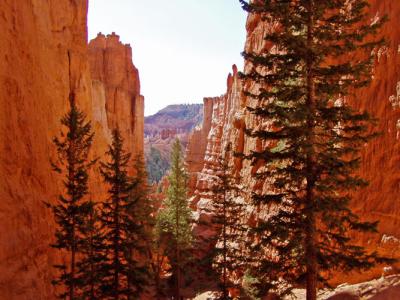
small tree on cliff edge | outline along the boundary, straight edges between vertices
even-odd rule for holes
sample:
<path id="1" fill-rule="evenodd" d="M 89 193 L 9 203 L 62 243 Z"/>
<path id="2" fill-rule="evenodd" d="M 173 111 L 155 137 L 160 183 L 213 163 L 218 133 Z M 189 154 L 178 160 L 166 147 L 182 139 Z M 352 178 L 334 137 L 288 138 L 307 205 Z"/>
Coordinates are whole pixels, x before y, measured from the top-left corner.
<path id="1" fill-rule="evenodd" d="M 264 41 L 273 47 L 260 53 L 244 52 L 244 57 L 253 67 L 241 76 L 260 88 L 246 91 L 251 103 L 248 108 L 261 126 L 247 130 L 248 135 L 262 140 L 266 146 L 260 150 L 253 150 L 247 157 L 258 170 L 254 176 L 266 185 L 272 182 L 267 191 L 254 194 L 253 199 L 256 204 L 275 208 L 271 210 L 272 216 L 259 222 L 260 241 L 255 246 L 255 250 L 271 254 L 268 258 L 256 264 L 255 273 L 263 284 L 258 287 L 277 291 L 277 284 L 282 277 L 287 285 L 280 285 L 282 294 L 289 293 L 293 284 L 305 284 L 307 288 L 307 300 L 315 300 L 317 287 L 326 284 L 332 270 L 370 269 L 376 262 L 383 261 L 374 253 L 367 253 L 363 248 L 352 243 L 350 237 L 351 231 L 375 232 L 377 223 L 362 222 L 349 208 L 352 190 L 366 185 L 365 181 L 353 174 L 360 164 L 360 149 L 372 136 L 369 131 L 372 120 L 367 112 L 354 111 L 345 99 L 352 91 L 367 86 L 371 79 L 370 73 L 373 61 L 370 52 L 383 41 L 371 38 L 383 24 L 384 19 L 369 21 L 367 12 L 368 2 L 364 0 L 349 1 L 345 0 L 329 1 L 309 0 L 293 1 L 273 0 L 255 1 L 251 4 L 241 0 L 244 10 L 261 16 L 261 22 L 267 22 L 272 30 L 265 31 Z"/>
<path id="2" fill-rule="evenodd" d="M 102 262 L 101 271 L 101 286 L 102 294 L 100 298 L 109 299 L 131 299 L 131 297 L 138 298 L 143 286 L 143 280 L 142 275 L 145 271 L 139 264 L 135 250 L 139 251 L 139 237 L 142 230 L 142 226 L 132 213 L 137 202 L 132 196 L 132 192 L 135 187 L 135 182 L 133 178 L 128 175 L 128 168 L 130 157 L 130 153 L 126 153 L 123 147 L 123 140 L 118 128 L 112 131 L 112 144 L 106 154 L 110 157 L 109 162 L 100 162 L 101 166 L 100 171 L 106 183 L 109 183 L 109 199 L 103 202 L 100 218 L 102 223 L 102 228 L 104 236 L 104 250 L 107 255 L 107 259 Z"/>
<path id="3" fill-rule="evenodd" d="M 182 152 L 180 143 L 177 138 L 173 145 L 171 157 L 171 169 L 168 177 L 169 185 L 167 193 L 167 198 L 164 203 L 164 208 L 159 212 L 158 222 L 163 234 L 167 234 L 171 237 L 167 247 L 168 255 L 173 269 L 174 289 L 174 293 L 175 299 L 181 299 L 182 271 L 184 266 L 187 261 L 187 250 L 190 248 L 192 240 L 191 228 L 192 218 L 191 211 L 188 205 L 187 198 L 187 176 L 183 164 Z"/>
<path id="4" fill-rule="evenodd" d="M 77 275 L 77 266 L 81 258 L 79 255 L 82 251 L 84 247 L 86 222 L 91 208 L 91 201 L 84 199 L 88 192 L 88 170 L 96 162 L 93 160 L 89 160 L 89 153 L 92 143 L 94 135 L 91 129 L 91 124 L 85 120 L 86 118 L 83 112 L 78 109 L 75 103 L 75 97 L 72 92 L 69 97 L 70 103 L 70 109 L 65 116 L 61 119 L 61 123 L 65 128 L 65 132 L 63 131 L 60 138 L 56 137 L 52 140 L 57 148 L 58 160 L 52 163 L 53 170 L 65 176 L 64 185 L 66 194 L 60 195 L 56 204 L 45 203 L 52 209 L 57 225 L 55 236 L 56 240 L 52 247 L 65 251 L 69 253 L 68 263 L 54 266 L 62 272 L 58 278 L 53 280 L 53 284 L 65 286 L 66 290 L 58 296 L 63 299 L 67 297 L 72 300 L 77 298 L 80 294 L 82 282 Z"/>

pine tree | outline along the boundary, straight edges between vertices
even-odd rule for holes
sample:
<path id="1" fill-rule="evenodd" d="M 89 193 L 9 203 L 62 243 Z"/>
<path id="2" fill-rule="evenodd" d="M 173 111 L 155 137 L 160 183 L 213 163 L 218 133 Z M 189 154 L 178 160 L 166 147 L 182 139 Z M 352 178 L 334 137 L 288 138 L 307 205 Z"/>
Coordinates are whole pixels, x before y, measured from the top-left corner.
<path id="1" fill-rule="evenodd" d="M 135 186 L 134 179 L 128 173 L 130 154 L 123 149 L 123 140 L 118 128 L 113 130 L 112 139 L 112 145 L 110 145 L 107 154 L 110 158 L 109 162 L 101 162 L 101 166 L 100 170 L 105 182 L 109 184 L 109 199 L 103 203 L 102 211 L 101 215 L 102 229 L 104 236 L 104 249 L 107 259 L 102 263 L 101 270 L 102 281 L 101 288 L 102 294 L 100 298 L 105 299 L 129 299 L 132 297 L 137 297 L 141 290 L 141 278 L 134 277 L 135 285 L 131 276 L 137 275 L 141 267 L 132 252 L 136 245 L 138 235 L 141 230 L 141 226 L 137 222 L 132 214 L 136 203 L 131 194 Z"/>
<path id="2" fill-rule="evenodd" d="M 156 215 L 156 221 L 155 226 L 153 230 L 153 238 L 151 250 L 151 265 L 153 277 L 155 288 L 155 299 L 159 300 L 165 298 L 165 289 L 163 285 L 162 278 L 163 274 L 167 272 L 166 262 L 169 255 L 168 250 L 172 253 L 171 248 L 171 235 L 168 233 L 170 228 L 168 220 L 167 215 L 163 209 Z"/>
<path id="3" fill-rule="evenodd" d="M 221 156 L 218 161 L 216 176 L 212 190 L 214 195 L 212 206 L 213 223 L 217 225 L 220 229 L 221 233 L 217 238 L 218 240 L 213 253 L 214 258 L 213 262 L 213 266 L 220 278 L 219 286 L 221 291 L 219 299 L 224 300 L 232 299 L 229 295 L 229 289 L 235 288 L 239 290 L 239 284 L 235 284 L 230 278 L 241 271 L 246 260 L 240 248 L 244 246 L 244 237 L 247 230 L 243 223 L 244 217 L 243 213 L 244 209 L 244 205 L 240 200 L 241 191 L 232 175 L 232 171 L 228 164 L 229 158 L 231 156 L 230 143 L 224 153 L 224 157 Z"/>
<path id="4" fill-rule="evenodd" d="M 71 93 L 69 99 L 70 109 L 60 121 L 66 130 L 61 133 L 61 138 L 55 137 L 53 140 L 57 150 L 58 156 L 58 160 L 52 163 L 53 170 L 65 176 L 64 185 L 65 189 L 65 193 L 59 196 L 58 200 L 55 204 L 45 203 L 51 208 L 54 215 L 57 226 L 55 234 L 56 242 L 51 246 L 57 249 L 66 251 L 69 255 L 68 263 L 65 263 L 54 266 L 63 273 L 57 279 L 53 280 L 53 284 L 65 287 L 65 291 L 58 295 L 61 299 L 69 298 L 70 300 L 77 299 L 80 295 L 82 285 L 80 280 L 77 275 L 78 271 L 77 266 L 80 260 L 79 256 L 83 250 L 85 237 L 85 225 L 88 217 L 90 205 L 90 201 L 86 199 L 88 192 L 88 171 L 95 161 L 89 159 L 89 153 L 93 140 L 94 134 L 91 129 L 91 123 L 87 122 L 85 114 L 78 109 L 75 102 L 75 95 Z"/>
<path id="5" fill-rule="evenodd" d="M 373 61 L 371 50 L 382 43 L 381 39 L 374 38 L 386 18 L 369 23 L 368 14 L 368 0 L 338 0 L 332 1 L 302 0 L 298 1 L 276 0 L 255 1 L 250 3 L 240 0 L 245 10 L 261 16 L 261 22 L 267 22 L 271 30 L 266 31 L 264 38 L 266 45 L 275 45 L 268 50 L 262 50 L 258 53 L 247 51 L 242 54 L 251 67 L 241 77 L 259 88 L 245 91 L 249 101 L 248 110 L 261 126 L 248 129 L 247 133 L 250 137 L 260 139 L 265 147 L 260 150 L 253 150 L 247 157 L 257 169 L 255 178 L 264 183 L 263 190 L 252 195 L 255 204 L 270 210 L 272 216 L 259 220 L 258 226 L 259 242 L 254 243 L 254 252 L 268 254 L 267 259 L 259 260 L 253 272 L 260 280 L 259 288 L 287 294 L 294 285 L 305 285 L 307 289 L 307 300 L 315 300 L 317 288 L 328 284 L 328 280 L 333 271 L 340 270 L 347 272 L 354 269 L 367 269 L 384 260 L 375 253 L 368 253 L 364 248 L 353 243 L 350 237 L 352 232 L 376 232 L 377 222 L 363 222 L 349 208 L 352 190 L 366 186 L 367 182 L 354 173 L 360 164 L 360 150 L 373 135 L 371 128 L 374 119 L 366 112 L 355 111 L 346 100 L 354 91 L 369 85 Z"/>
<path id="6" fill-rule="evenodd" d="M 84 227 L 83 234 L 84 235 L 82 245 L 81 260 L 77 265 L 77 276 L 79 280 L 82 291 L 81 294 L 81 298 L 93 300 L 98 299 L 101 294 L 101 290 L 102 272 L 101 266 L 107 257 L 104 251 L 104 237 L 100 228 L 101 223 L 100 222 L 98 209 L 93 201 L 89 201 L 89 208 L 88 217 Z"/>
<path id="7" fill-rule="evenodd" d="M 130 193 L 131 200 L 134 204 L 129 211 L 130 214 L 136 225 L 136 231 L 129 236 L 130 239 L 131 249 L 127 254 L 127 259 L 130 263 L 131 269 L 129 273 L 128 280 L 130 286 L 137 291 L 143 291 L 149 286 L 151 274 L 150 269 L 151 256 L 150 254 L 151 248 L 153 227 L 155 226 L 155 215 L 154 206 L 149 197 L 149 188 L 147 182 L 147 174 L 144 163 L 144 158 L 142 152 L 134 158 L 134 165 L 136 173 L 133 179 L 133 187 Z"/>
<path id="8" fill-rule="evenodd" d="M 183 165 L 183 161 L 181 145 L 177 138 L 173 145 L 171 156 L 171 169 L 168 177 L 169 185 L 167 193 L 167 197 L 164 203 L 164 207 L 159 213 L 159 223 L 162 229 L 163 234 L 167 234 L 170 238 L 167 247 L 168 255 L 173 269 L 174 289 L 174 295 L 175 299 L 181 299 L 182 271 L 188 259 L 188 251 L 190 248 L 192 240 L 191 228 L 192 216 L 187 200 L 187 175 Z"/>

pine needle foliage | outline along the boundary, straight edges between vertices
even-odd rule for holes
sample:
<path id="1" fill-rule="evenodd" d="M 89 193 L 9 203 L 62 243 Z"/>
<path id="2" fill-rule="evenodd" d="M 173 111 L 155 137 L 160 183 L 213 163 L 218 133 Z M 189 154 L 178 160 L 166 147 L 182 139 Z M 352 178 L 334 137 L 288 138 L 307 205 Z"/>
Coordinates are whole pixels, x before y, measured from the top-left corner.
<path id="1" fill-rule="evenodd" d="M 97 205 L 93 202 L 90 202 L 88 216 L 85 224 L 83 233 L 84 235 L 81 255 L 81 259 L 77 264 L 78 271 L 77 276 L 81 284 L 81 299 L 87 299 L 92 300 L 99 299 L 101 292 L 102 271 L 101 267 L 103 263 L 107 258 L 104 251 L 104 237 L 100 228 L 101 224 Z"/>
<path id="2" fill-rule="evenodd" d="M 155 208 L 149 196 L 149 189 L 146 169 L 144 162 L 144 157 L 142 152 L 134 157 L 134 164 L 135 174 L 133 177 L 133 188 L 130 193 L 131 200 L 134 204 L 129 211 L 129 213 L 137 226 L 137 230 L 129 234 L 130 243 L 132 246 L 131 251 L 127 251 L 127 259 L 130 264 L 131 269 L 129 273 L 128 280 L 131 287 L 142 293 L 149 292 L 148 288 L 153 277 L 151 271 L 151 251 L 153 235 L 153 229 L 155 225 Z M 137 299 L 133 297 L 132 299 Z"/>
<path id="3" fill-rule="evenodd" d="M 386 18 L 370 22 L 368 15 L 368 0 L 268 0 L 248 2 L 240 0 L 243 8 L 251 14 L 256 14 L 269 26 L 263 37 L 267 45 L 274 45 L 268 49 L 257 52 L 246 51 L 242 55 L 252 67 L 241 75 L 244 80 L 252 82 L 258 88 L 244 91 L 251 103 L 247 109 L 261 125 L 247 130 L 247 135 L 263 141 L 264 149 L 254 150 L 244 158 L 251 159 L 253 165 L 263 165 L 254 176 L 258 181 L 270 182 L 270 187 L 253 195 L 254 204 L 271 209 L 272 216 L 260 220 L 257 229 L 259 240 L 254 246 L 255 253 L 271 253 L 266 259 L 259 260 L 253 272 L 259 280 L 259 294 L 271 291 L 281 294 L 288 294 L 294 286 L 307 286 L 307 300 L 316 300 L 316 288 L 328 285 L 328 280 L 333 271 L 339 270 L 346 272 L 356 269 L 366 269 L 386 260 L 375 253 L 369 253 L 350 239 L 353 232 L 376 232 L 377 222 L 363 222 L 349 207 L 352 192 L 368 183 L 354 173 L 360 165 L 360 150 L 374 135 L 371 130 L 374 120 L 369 113 L 354 110 L 347 101 L 354 91 L 367 86 L 371 80 L 371 71 L 373 63 L 372 50 L 382 44 L 383 40 L 375 37 Z"/>
<path id="4" fill-rule="evenodd" d="M 108 191 L 109 197 L 102 205 L 101 216 L 101 228 L 104 238 L 104 252 L 107 259 L 103 261 L 101 268 L 102 275 L 101 292 L 101 299 L 127 299 L 138 298 L 143 286 L 143 280 L 142 275 L 145 271 L 136 258 L 134 251 L 138 245 L 136 237 L 140 235 L 142 227 L 132 214 L 138 199 L 134 199 L 131 194 L 135 186 L 135 181 L 132 177 L 128 175 L 130 156 L 123 148 L 123 141 L 119 128 L 113 130 L 112 135 L 112 142 L 106 154 L 110 157 L 108 162 L 100 162 L 101 165 L 100 170 L 105 182 L 110 186 Z"/>
<path id="5" fill-rule="evenodd" d="M 77 108 L 75 101 L 75 95 L 71 93 L 69 99 L 70 108 L 60 121 L 63 127 L 60 137 L 56 137 L 52 140 L 57 149 L 58 159 L 51 163 L 54 171 L 64 176 L 64 183 L 65 193 L 60 195 L 55 204 L 45 203 L 52 210 L 57 226 L 55 234 L 55 241 L 51 246 L 68 254 L 68 263 L 63 263 L 55 266 L 61 273 L 52 283 L 58 286 L 62 286 L 62 292 L 57 296 L 63 300 L 67 297 L 72 300 L 77 299 L 81 296 L 81 288 L 83 283 L 78 276 L 78 267 L 85 244 L 85 229 L 91 206 L 91 201 L 87 199 L 88 189 L 88 171 L 96 161 L 88 159 L 93 140 L 94 134 L 91 128 L 91 123 L 87 121 L 84 113 Z"/>

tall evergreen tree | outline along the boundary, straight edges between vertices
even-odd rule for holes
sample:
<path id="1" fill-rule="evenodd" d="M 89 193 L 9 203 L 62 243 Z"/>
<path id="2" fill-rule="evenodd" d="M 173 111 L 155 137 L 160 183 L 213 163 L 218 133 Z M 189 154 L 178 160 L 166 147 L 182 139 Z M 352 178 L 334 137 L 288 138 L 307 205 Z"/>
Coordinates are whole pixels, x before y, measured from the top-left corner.
<path id="1" fill-rule="evenodd" d="M 109 162 L 101 162 L 101 166 L 100 170 L 105 182 L 109 184 L 109 199 L 104 202 L 101 215 L 102 229 L 104 236 L 104 249 L 107 259 L 103 261 L 101 268 L 102 275 L 102 283 L 101 288 L 102 294 L 100 298 L 105 299 L 129 299 L 132 297 L 137 297 L 141 291 L 141 278 L 136 277 L 132 279 L 141 269 L 137 257 L 132 254 L 135 248 L 137 242 L 136 238 L 141 230 L 141 226 L 132 214 L 134 207 L 137 203 L 131 194 L 135 186 L 134 179 L 128 173 L 130 154 L 123 149 L 123 140 L 118 128 L 113 130 L 112 139 L 112 145 L 110 145 L 107 154 L 110 158 Z"/>
<path id="2" fill-rule="evenodd" d="M 234 284 L 231 278 L 236 273 L 240 273 L 246 259 L 241 249 L 244 244 L 244 237 L 247 230 L 243 223 L 244 218 L 244 205 L 241 201 L 241 191 L 232 175 L 232 171 L 228 164 L 229 158 L 231 156 L 230 143 L 224 153 L 224 157 L 219 157 L 216 173 L 216 178 L 212 190 L 214 195 L 212 205 L 213 223 L 217 225 L 221 232 L 217 239 L 218 239 L 213 256 L 214 256 L 213 267 L 220 276 L 219 286 L 222 291 L 218 299 L 225 300 L 233 299 L 229 296 L 229 290 L 235 288 L 239 289 L 239 284 Z"/>
<path id="3" fill-rule="evenodd" d="M 162 208 L 158 214 L 157 213 L 155 226 L 153 230 L 153 238 L 149 255 L 150 255 L 151 259 L 151 266 L 153 278 L 155 289 L 155 299 L 159 300 L 161 299 L 165 299 L 166 295 L 165 287 L 162 278 L 164 274 L 168 272 L 167 262 L 167 258 L 170 257 L 169 252 L 172 253 L 170 228 L 168 220 L 167 215 Z"/>
<path id="4" fill-rule="evenodd" d="M 187 262 L 188 251 L 190 248 L 192 240 L 191 226 L 192 222 L 192 216 L 191 211 L 188 205 L 187 196 L 187 175 L 183 165 L 183 161 L 181 145 L 177 138 L 172 147 L 171 160 L 171 169 L 168 177 L 169 185 L 167 193 L 167 197 L 164 203 L 164 208 L 159 213 L 160 225 L 164 234 L 170 235 L 170 239 L 167 246 L 169 249 L 169 259 L 173 268 L 174 290 L 174 295 L 175 299 L 181 299 L 182 272 L 183 268 Z"/>
<path id="5" fill-rule="evenodd" d="M 127 259 L 130 264 L 131 269 L 128 278 L 128 282 L 132 289 L 139 291 L 150 292 L 144 288 L 149 287 L 151 278 L 151 256 L 149 252 L 151 248 L 153 229 L 155 225 L 155 208 L 149 197 L 149 191 L 147 174 L 144 162 L 144 158 L 142 152 L 134 158 L 134 167 L 136 172 L 133 178 L 133 187 L 130 193 L 131 201 L 135 204 L 130 208 L 129 213 L 136 226 L 135 232 L 131 232 L 129 236 L 131 248 L 127 253 Z"/>
<path id="6" fill-rule="evenodd" d="M 55 204 L 45 203 L 51 208 L 54 215 L 57 226 L 55 234 L 55 243 L 51 246 L 57 249 L 66 251 L 69 255 L 68 262 L 54 266 L 62 272 L 57 279 L 53 280 L 53 284 L 62 286 L 66 289 L 58 296 L 63 299 L 68 297 L 70 300 L 77 299 L 80 295 L 82 285 L 80 280 L 77 275 L 78 271 L 77 266 L 80 260 L 80 254 L 84 248 L 85 232 L 85 226 L 89 213 L 91 205 L 87 198 L 88 190 L 88 170 L 96 162 L 88 158 L 94 135 L 92 131 L 90 122 L 86 121 L 86 117 L 84 113 L 79 110 L 75 102 L 75 95 L 70 93 L 69 101 L 70 109 L 60 121 L 64 128 L 60 137 L 55 137 L 53 141 L 56 147 L 58 155 L 58 160 L 52 163 L 53 170 L 64 175 L 65 179 L 64 181 L 65 193 L 59 196 L 58 200 Z"/>
<path id="7" fill-rule="evenodd" d="M 86 299 L 94 300 L 99 298 L 101 294 L 102 269 L 101 268 L 102 264 L 107 258 L 106 254 L 104 251 L 104 236 L 100 228 L 99 211 L 94 202 L 90 201 L 88 209 L 88 216 L 84 226 L 81 256 L 81 260 L 77 264 L 77 274 L 81 287 L 81 298 Z"/>
<path id="8" fill-rule="evenodd" d="M 326 284 L 333 270 L 366 269 L 383 260 L 374 253 L 367 253 L 364 248 L 353 243 L 350 237 L 351 232 L 375 232 L 377 223 L 362 222 L 349 208 L 352 190 L 366 186 L 366 181 L 355 174 L 360 162 L 360 149 L 372 136 L 370 126 L 373 120 L 367 112 L 354 111 L 346 99 L 353 91 L 369 85 L 373 58 L 370 53 L 373 48 L 381 44 L 382 40 L 373 37 L 384 22 L 384 17 L 371 23 L 368 17 L 368 0 L 337 0 L 333 1 L 301 0 L 268 0 L 249 2 L 241 0 L 244 10 L 261 16 L 261 22 L 269 22 L 269 28 L 263 36 L 266 44 L 275 46 L 259 52 L 243 52 L 244 57 L 251 66 L 241 78 L 253 82 L 258 89 L 247 90 L 246 94 L 251 100 L 248 109 L 261 126 L 247 130 L 249 136 L 263 141 L 264 149 L 254 150 L 245 158 L 251 159 L 254 166 L 262 164 L 254 176 L 265 184 L 262 192 L 255 193 L 252 198 L 256 204 L 271 209 L 272 216 L 259 222 L 260 242 L 255 245 L 257 252 L 271 253 L 268 258 L 258 263 L 255 273 L 262 279 L 259 287 L 276 291 L 284 294 L 289 293 L 293 285 L 307 285 L 307 300 L 315 300 L 317 288 Z M 276 286 L 280 282 L 280 291 Z"/>

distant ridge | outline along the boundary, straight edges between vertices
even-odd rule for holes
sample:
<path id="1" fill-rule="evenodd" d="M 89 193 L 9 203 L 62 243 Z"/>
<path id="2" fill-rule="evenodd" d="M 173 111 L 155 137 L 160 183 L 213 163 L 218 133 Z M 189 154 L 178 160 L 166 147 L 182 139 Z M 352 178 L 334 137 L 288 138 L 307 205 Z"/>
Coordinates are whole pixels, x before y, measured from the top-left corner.
<path id="1" fill-rule="evenodd" d="M 145 117 L 145 122 L 144 132 L 145 136 L 154 136 L 161 133 L 164 130 L 176 130 L 176 132 L 189 132 L 196 126 L 202 122 L 203 116 L 203 104 L 175 104 L 173 105 L 169 105 L 159 111 L 155 114 L 150 116 Z"/>
<path id="2" fill-rule="evenodd" d="M 171 146 L 175 138 L 179 138 L 184 149 L 186 149 L 189 136 L 193 129 L 202 123 L 203 117 L 203 104 L 176 104 L 169 105 L 153 115 L 145 117 L 144 126 L 144 133 L 145 137 L 144 144 L 144 149 L 147 165 L 148 177 L 150 182 L 158 182 L 163 177 L 170 167 L 169 163 Z"/>

